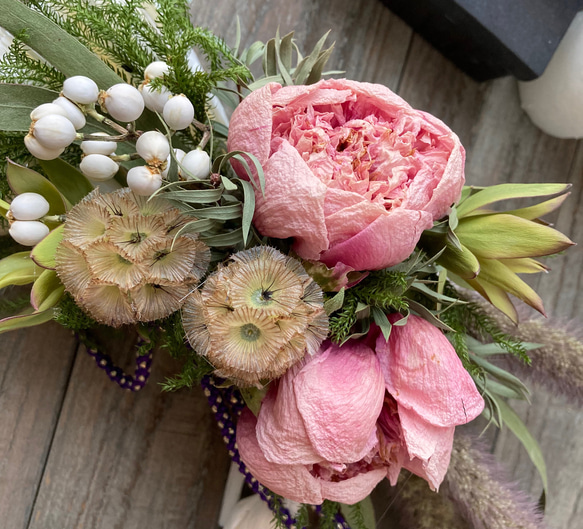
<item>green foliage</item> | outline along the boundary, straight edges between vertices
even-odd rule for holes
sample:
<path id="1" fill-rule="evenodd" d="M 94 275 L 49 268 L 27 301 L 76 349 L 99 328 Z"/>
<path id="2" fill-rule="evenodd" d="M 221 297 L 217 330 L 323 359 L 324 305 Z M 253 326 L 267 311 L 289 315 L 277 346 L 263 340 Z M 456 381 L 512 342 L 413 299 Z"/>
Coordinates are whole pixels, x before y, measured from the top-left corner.
<path id="1" fill-rule="evenodd" d="M 66 77 L 55 68 L 35 57 L 33 57 L 26 47 L 27 33 L 23 32 L 15 37 L 9 48 L 0 61 L 0 78 L 3 83 L 30 84 L 55 90 L 59 92 Z"/>
<path id="2" fill-rule="evenodd" d="M 305 529 L 309 527 L 310 519 L 309 507 L 305 504 L 301 504 L 298 511 L 296 515 L 296 529 Z"/>
<path id="3" fill-rule="evenodd" d="M 63 326 L 76 332 L 82 331 L 91 328 L 96 327 L 98 324 L 86 313 L 78 306 L 70 295 L 66 293 L 61 300 L 55 309 L 54 320 Z"/>
<path id="4" fill-rule="evenodd" d="M 320 529 L 336 529 L 337 527 L 336 516 L 340 509 L 339 503 L 330 501 L 331 500 L 325 500 L 321 506 L 320 517 Z"/>
<path id="5" fill-rule="evenodd" d="M 330 319 L 330 338 L 337 343 L 343 343 L 350 334 L 351 330 L 358 320 L 359 306 L 365 305 L 387 312 L 391 311 L 406 312 L 408 308 L 408 302 L 404 295 L 411 283 L 406 272 L 390 270 L 380 270 L 382 271 L 371 272 L 367 278 L 357 285 L 349 289 L 345 293 L 344 303 L 341 309 L 332 315 Z"/>
<path id="6" fill-rule="evenodd" d="M 464 335 L 469 332 L 482 342 L 492 341 L 497 344 L 505 351 L 522 359 L 525 363 L 530 364 L 530 360 L 523 342 L 501 331 L 494 321 L 476 303 L 470 302 L 463 305 L 453 305 L 441 315 L 443 321 L 456 332 L 447 334 L 467 370 L 475 372 L 476 366 L 470 361 L 468 347 Z M 445 294 L 455 296 L 457 292 L 450 286 L 446 285 Z"/>
<path id="7" fill-rule="evenodd" d="M 274 529 L 287 529 L 286 522 L 288 518 L 284 511 L 283 497 L 272 492 L 270 492 L 269 495 L 270 499 L 269 503 L 269 507 L 273 514 L 273 518 L 272 522 L 274 525 Z"/>

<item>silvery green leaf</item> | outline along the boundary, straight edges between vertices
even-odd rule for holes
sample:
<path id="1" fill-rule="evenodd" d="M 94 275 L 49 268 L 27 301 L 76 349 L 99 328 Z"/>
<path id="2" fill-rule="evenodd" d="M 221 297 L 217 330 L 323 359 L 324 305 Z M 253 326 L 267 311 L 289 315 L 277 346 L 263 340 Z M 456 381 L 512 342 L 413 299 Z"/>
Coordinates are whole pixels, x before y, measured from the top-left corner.
<path id="1" fill-rule="evenodd" d="M 282 84 L 284 80 L 280 74 L 274 74 L 274 75 L 261 78 L 248 85 L 248 90 L 253 91 L 262 87 L 269 83 L 274 82 Z"/>
<path id="2" fill-rule="evenodd" d="M 220 199 L 223 192 L 222 186 L 215 189 L 187 190 L 171 191 L 164 193 L 164 197 L 170 199 L 179 200 L 188 203 L 195 204 L 199 204 L 216 202 Z"/>
<path id="3" fill-rule="evenodd" d="M 200 240 L 204 241 L 208 246 L 221 247 L 228 247 L 235 246 L 241 243 L 243 238 L 242 235 L 242 228 L 238 228 L 230 232 L 223 233 L 209 236 L 201 235 Z"/>
<path id="4" fill-rule="evenodd" d="M 242 207 L 241 203 L 237 203 L 237 204 L 221 206 L 215 206 L 196 209 L 193 215 L 200 219 L 211 219 L 225 221 L 242 217 Z"/>
<path id="5" fill-rule="evenodd" d="M 275 39 L 270 39 L 266 44 L 264 49 L 263 58 L 263 69 L 266 77 L 276 76 L 277 72 L 277 63 L 275 47 Z"/>
<path id="6" fill-rule="evenodd" d="M 320 53 L 316 61 L 312 67 L 309 75 L 306 81 L 306 84 L 313 84 L 317 82 L 321 79 L 323 69 L 330 57 L 333 51 L 334 45 L 333 43 L 332 46 L 326 50 Z"/>
<path id="7" fill-rule="evenodd" d="M 250 231 L 255 208 L 255 194 L 252 185 L 248 182 L 244 180 L 239 180 L 243 190 L 244 200 L 243 204 L 242 227 L 242 231 L 243 241 L 246 246 L 248 237 Z"/>
<path id="8" fill-rule="evenodd" d="M 454 330 L 439 319 L 433 312 L 428 309 L 423 305 L 413 300 L 408 300 L 409 308 L 415 312 L 421 317 L 440 329 L 446 331 L 455 332 Z"/>
<path id="9" fill-rule="evenodd" d="M 333 297 L 327 300 L 324 304 L 324 309 L 327 315 L 330 315 L 338 310 L 342 308 L 344 300 L 345 293 L 345 289 L 343 286 L 340 291 L 336 293 Z"/>
<path id="10" fill-rule="evenodd" d="M 371 309 L 373 318 L 375 322 L 380 329 L 386 341 L 388 341 L 391 333 L 392 326 L 383 310 L 377 307 L 372 307 Z"/>
<path id="11" fill-rule="evenodd" d="M 329 30 L 318 42 L 311 53 L 299 62 L 293 73 L 293 77 L 295 84 L 301 85 L 306 83 L 311 71 L 318 59 L 323 46 L 330 32 Z"/>

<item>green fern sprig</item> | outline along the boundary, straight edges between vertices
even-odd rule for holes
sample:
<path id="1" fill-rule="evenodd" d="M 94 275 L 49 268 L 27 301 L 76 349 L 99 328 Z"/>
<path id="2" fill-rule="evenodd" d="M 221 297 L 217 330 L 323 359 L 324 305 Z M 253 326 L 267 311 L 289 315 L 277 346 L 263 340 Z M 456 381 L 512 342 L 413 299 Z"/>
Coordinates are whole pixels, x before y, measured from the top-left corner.
<path id="1" fill-rule="evenodd" d="M 26 33 L 24 32 L 15 37 L 12 43 L 0 61 L 0 77 L 3 83 L 28 84 L 42 87 L 58 91 L 60 90 L 65 79 L 64 75 L 52 66 L 42 61 L 31 56 L 27 50 L 25 43 L 26 41 Z"/>

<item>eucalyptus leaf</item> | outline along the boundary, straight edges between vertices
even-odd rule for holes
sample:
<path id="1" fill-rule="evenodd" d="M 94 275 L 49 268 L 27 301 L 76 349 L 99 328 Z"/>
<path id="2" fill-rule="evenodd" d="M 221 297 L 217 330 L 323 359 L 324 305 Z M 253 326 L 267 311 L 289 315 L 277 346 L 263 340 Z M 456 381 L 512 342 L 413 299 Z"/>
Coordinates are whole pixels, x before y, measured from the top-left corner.
<path id="1" fill-rule="evenodd" d="M 215 189 L 188 190 L 170 191 L 163 194 L 164 198 L 176 200 L 192 204 L 200 204 L 217 202 L 220 199 L 224 188 L 220 187 Z"/>
<path id="2" fill-rule="evenodd" d="M 243 212 L 241 203 L 237 203 L 237 204 L 221 206 L 205 207 L 207 208 L 196 209 L 194 215 L 199 219 L 210 219 L 226 221 L 227 220 L 231 220 L 242 217 Z"/>
<path id="3" fill-rule="evenodd" d="M 324 44 L 330 32 L 329 30 L 327 33 L 323 35 L 316 45 L 311 53 L 302 60 L 300 62 L 294 70 L 293 75 L 294 83 L 300 85 L 305 84 L 314 66 L 318 60 Z"/>
<path id="4" fill-rule="evenodd" d="M 34 108 L 42 104 L 50 103 L 58 97 L 58 93 L 47 89 L 29 85 L 7 84 L 0 84 L 0 123 L 3 131 L 11 131 L 28 132 L 31 125 L 31 121 L 30 114 Z"/>
<path id="5" fill-rule="evenodd" d="M 344 301 L 345 293 L 345 289 L 346 288 L 342 287 L 339 292 L 338 292 L 331 298 L 327 300 L 324 304 L 324 309 L 327 315 L 330 315 L 335 312 L 341 309 L 343 305 Z"/>
<path id="6" fill-rule="evenodd" d="M 386 342 L 388 341 L 391 333 L 392 326 L 383 310 L 377 307 L 372 307 L 371 310 L 373 318 L 376 324 L 380 328 Z"/>
<path id="7" fill-rule="evenodd" d="M 409 308 L 416 312 L 418 315 L 440 329 L 446 331 L 455 332 L 454 330 L 438 318 L 433 312 L 428 309 L 423 305 L 413 300 L 408 300 Z M 396 325 L 396 323 L 393 324 Z"/>
<path id="8" fill-rule="evenodd" d="M 332 46 L 325 51 L 321 52 L 311 69 L 308 77 L 306 81 L 307 85 L 314 84 L 320 80 L 322 76 L 323 69 L 328 61 L 333 51 L 334 45 L 333 43 Z"/>
<path id="9" fill-rule="evenodd" d="M 255 194 L 252 186 L 249 182 L 242 180 L 239 181 L 242 186 L 244 196 L 242 222 L 242 232 L 244 245 L 246 245 L 251 227 L 253 217 L 255 210 Z"/>
<path id="10" fill-rule="evenodd" d="M 234 191 L 238 189 L 237 185 L 233 183 L 230 179 L 224 176 L 221 176 L 221 181 L 226 191 Z"/>
<path id="11" fill-rule="evenodd" d="M 63 196 L 73 205 L 77 203 L 93 190 L 93 186 L 83 174 L 71 165 L 59 157 L 53 160 L 43 161 L 39 160 L 40 165 L 47 175 L 49 179 Z"/>
<path id="12" fill-rule="evenodd" d="M 242 229 L 238 227 L 238 229 L 228 232 L 216 235 L 201 235 L 200 239 L 208 245 L 215 247 L 228 247 L 235 246 L 243 241 Z"/>
<path id="13" fill-rule="evenodd" d="M 208 231 L 217 227 L 216 221 L 209 219 L 201 219 L 189 222 L 182 227 L 180 229 L 175 235 L 174 240 L 178 237 L 186 233 L 199 233 L 203 232 Z"/>
<path id="14" fill-rule="evenodd" d="M 539 445 L 520 418 L 516 413 L 506 402 L 501 399 L 496 399 L 501 412 L 503 421 L 520 441 L 526 450 L 531 460 L 537 469 L 542 481 L 545 493 L 548 489 L 548 481 L 545 461 Z"/>
<path id="15" fill-rule="evenodd" d="M 270 39 L 266 44 L 264 49 L 263 60 L 263 69 L 266 77 L 273 76 L 277 74 L 277 64 L 275 46 L 275 39 Z"/>

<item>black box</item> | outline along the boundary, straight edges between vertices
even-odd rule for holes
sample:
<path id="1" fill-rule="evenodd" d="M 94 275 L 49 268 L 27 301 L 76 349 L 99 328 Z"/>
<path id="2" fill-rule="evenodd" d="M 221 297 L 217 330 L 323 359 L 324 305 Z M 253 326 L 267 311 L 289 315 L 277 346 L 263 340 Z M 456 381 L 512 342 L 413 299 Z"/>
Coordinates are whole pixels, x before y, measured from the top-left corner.
<path id="1" fill-rule="evenodd" d="M 511 74 L 520 80 L 531 80 L 541 75 L 577 12 L 583 9 L 583 0 L 381 0 L 386 5 L 460 68 L 477 81 L 482 81 Z"/>

